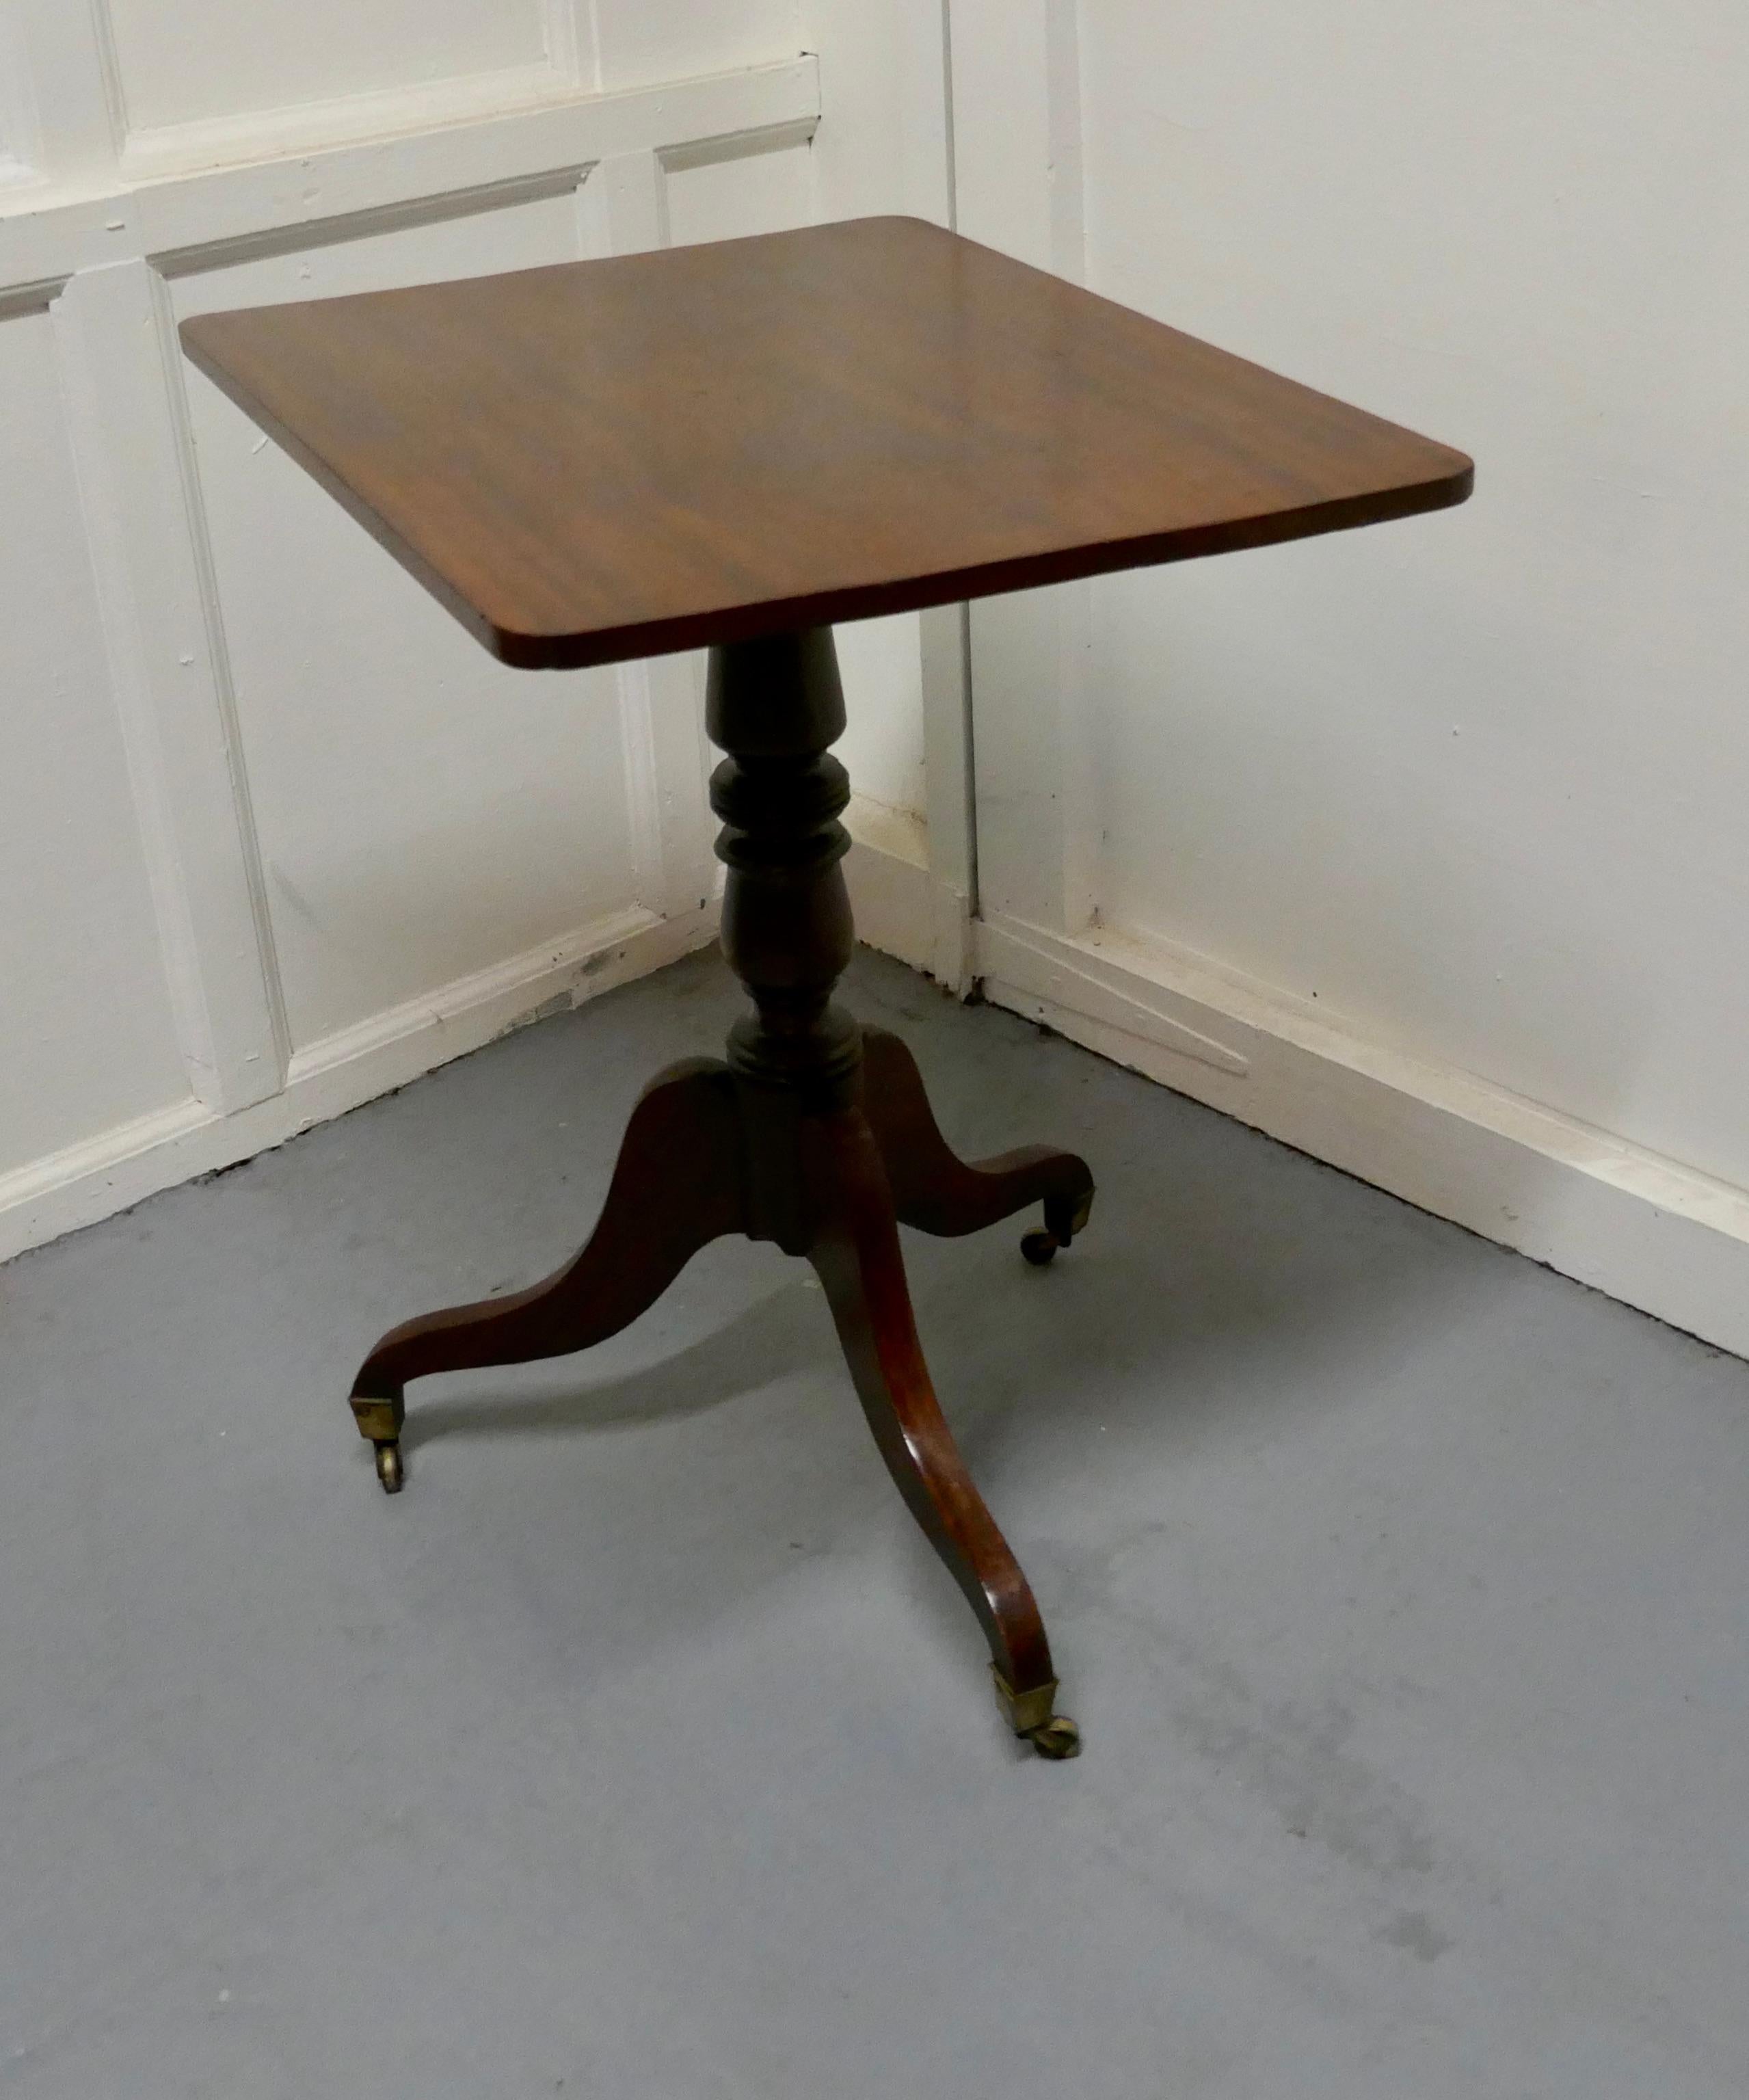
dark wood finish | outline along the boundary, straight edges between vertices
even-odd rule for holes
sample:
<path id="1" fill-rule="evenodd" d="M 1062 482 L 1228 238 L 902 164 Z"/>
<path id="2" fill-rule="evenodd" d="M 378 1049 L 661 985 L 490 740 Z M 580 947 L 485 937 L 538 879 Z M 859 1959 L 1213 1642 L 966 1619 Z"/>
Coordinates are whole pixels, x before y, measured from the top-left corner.
<path id="1" fill-rule="evenodd" d="M 1047 1229 L 1063 1246 L 1085 1225 L 1094 1189 L 1090 1171 L 1081 1158 L 1046 1146 L 1025 1146 L 976 1162 L 966 1163 L 949 1148 L 939 1130 L 914 1058 L 901 1039 L 882 1030 L 863 1030 L 866 1113 L 884 1162 L 899 1221 L 936 1236 L 956 1237 L 981 1230 L 1037 1203 L 1043 1208 Z"/>
<path id="2" fill-rule="evenodd" d="M 711 782 L 727 875 L 722 945 L 754 1008 L 730 1032 L 727 1060 L 671 1069 L 634 1110 L 597 1230 L 574 1262 L 525 1293 L 425 1316 L 386 1335 L 360 1368 L 352 1405 L 385 1489 L 399 1489 L 405 1383 L 426 1374 L 563 1354 L 606 1338 L 645 1309 L 701 1246 L 738 1229 L 809 1259 L 821 1275 L 862 1406 L 894 1480 L 983 1624 L 1010 1723 L 1047 1757 L 1074 1754 L 1036 1599 L 956 1449 L 924 1365 L 905 1279 L 897 1224 L 958 1235 L 1040 1204 L 1022 1251 L 1045 1263 L 1086 1224 L 1093 1182 L 1083 1161 L 1038 1147 L 968 1166 L 946 1146 L 910 1056 L 892 1036 L 863 1034 L 831 997 L 853 942 L 842 867 L 848 780 L 828 750 L 845 721 L 829 623 L 1352 527 L 1460 502 L 1472 480 L 1465 457 L 921 222 L 883 218 L 682 250 L 196 320 L 182 329 L 189 355 L 501 658 L 528 667 L 580 666 L 710 643 L 709 733 L 728 754 Z"/>
<path id="3" fill-rule="evenodd" d="M 840 865 L 850 840 L 839 818 L 851 794 L 844 767 L 826 752 L 846 726 L 842 691 L 830 629 L 819 628 L 712 650 L 707 690 L 707 732 L 729 755 L 711 778 L 710 804 L 724 822 L 715 849 L 727 867 L 721 923 L 723 953 L 754 1000 L 755 1012 L 730 1031 L 729 1061 L 748 1077 L 803 1091 L 817 1103 L 845 1101 L 861 1052 L 857 1026 L 830 996 L 854 950 L 852 912 Z"/>
<path id="4" fill-rule="evenodd" d="M 922 221 L 879 218 L 694 248 L 192 319 L 181 330 L 188 354 L 496 654 L 524 667 L 578 666 L 816 625 L 1350 527 L 1462 501 L 1472 464 L 1456 452 Z"/>
<path id="5" fill-rule="evenodd" d="M 710 1241 L 743 1228 L 742 1137 L 728 1067 L 717 1061 L 691 1059 L 667 1069 L 646 1088 L 630 1119 L 597 1225 L 581 1252 L 553 1274 L 515 1295 L 471 1303 L 409 1321 L 391 1330 L 373 1348 L 355 1380 L 352 1405 L 363 1432 L 376 1444 L 399 1441 L 407 1381 L 441 1371 L 522 1362 L 569 1354 L 610 1338 L 653 1304 L 696 1252 Z"/>
<path id="6" fill-rule="evenodd" d="M 421 1375 L 571 1354 L 617 1333 L 650 1305 L 696 1251 L 724 1233 L 740 1229 L 764 1238 L 756 1184 L 782 1187 L 775 1211 L 793 1251 L 806 1254 L 822 1278 L 861 1402 L 883 1459 L 920 1525 L 975 1610 L 1002 1678 L 1016 1695 L 1055 1693 L 1056 1680 L 1040 1610 L 1017 1561 L 978 1493 L 940 1408 L 921 1350 L 903 1268 L 892 1193 L 871 1123 L 859 1107 L 791 1101 L 792 1113 L 774 1116 L 769 1088 L 723 1065 L 700 1060 L 659 1080 L 635 1110 L 598 1226 L 581 1253 L 553 1277 L 514 1297 L 478 1302 L 422 1317 L 397 1327 L 372 1350 L 355 1383 L 353 1409 L 372 1442 L 393 1449 L 392 1488 L 402 1485 L 399 1451 L 407 1382 Z M 1011 1184 L 993 1220 L 1040 1198 Z M 1086 1165 L 1062 1155 L 1068 1177 L 1091 1193 Z"/>
<path id="7" fill-rule="evenodd" d="M 858 1395 L 883 1460 L 911 1511 L 967 1599 L 985 1633 L 993 1663 L 1015 1692 L 1055 1685 L 1055 1674 L 1042 1617 L 1027 1579 L 971 1479 L 940 1407 L 917 1335 L 885 1169 L 866 1117 L 853 1110 L 808 1118 L 803 1125 L 802 1174 L 818 1219 L 808 1255 L 825 1288 Z"/>
<path id="8" fill-rule="evenodd" d="M 711 799 L 725 822 L 716 849 L 728 867 L 723 945 L 755 1008 L 730 1030 L 728 1061 L 695 1061 L 664 1073 L 634 1110 L 599 1223 L 581 1254 L 553 1276 L 518 1295 L 434 1312 L 397 1327 L 373 1348 L 355 1379 L 351 1405 L 387 1489 L 400 1489 L 405 1383 L 432 1373 L 566 1354 L 609 1337 L 646 1308 L 700 1246 L 737 1229 L 812 1260 L 824 1284 L 856 1388 L 881 1453 L 914 1514 L 978 1614 L 1013 1725 L 1047 1756 L 1072 1755 L 1079 1740 L 1073 1723 L 1053 1711 L 1056 1681 L 1038 1603 L 960 1457 L 934 1393 L 915 1329 L 897 1237 L 900 1216 L 936 1233 L 963 1233 L 1039 1203 L 1046 1225 L 1029 1241 L 1064 1246 L 1087 1216 L 1092 1178 L 1081 1159 L 1036 1147 L 970 1168 L 950 1152 L 937 1128 L 914 1065 L 897 1037 L 861 1031 L 831 996 L 852 951 L 852 922 L 840 865 L 848 840 L 838 818 L 849 792 L 844 770 L 826 752 L 845 722 L 830 631 L 812 630 L 713 651 L 707 700 L 708 727 L 729 754 L 713 777 Z"/>

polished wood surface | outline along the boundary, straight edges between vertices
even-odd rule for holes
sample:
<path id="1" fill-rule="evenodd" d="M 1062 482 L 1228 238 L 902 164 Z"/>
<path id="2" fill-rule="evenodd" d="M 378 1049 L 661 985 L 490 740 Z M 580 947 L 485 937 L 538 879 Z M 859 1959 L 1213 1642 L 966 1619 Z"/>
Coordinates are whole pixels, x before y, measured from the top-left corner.
<path id="1" fill-rule="evenodd" d="M 830 623 L 1369 523 L 1462 501 L 1472 479 L 1465 457 L 922 222 L 879 218 L 730 243 L 193 320 L 182 331 L 190 355 L 502 659 L 532 668 L 584 665 L 709 644 L 708 733 L 727 754 L 710 784 L 726 866 L 722 945 L 753 1006 L 729 1033 L 726 1059 L 672 1068 L 635 1109 L 596 1231 L 575 1260 L 526 1292 L 424 1315 L 385 1334 L 359 1370 L 351 1405 L 386 1490 L 401 1489 L 406 1383 L 431 1374 L 565 1354 L 607 1338 L 649 1307 L 698 1247 L 737 1230 L 813 1262 L 877 1445 L 906 1501 L 980 1617 L 1009 1725 L 1046 1758 L 1076 1754 L 1037 1600 L 957 1449 L 923 1361 L 903 1269 L 897 1225 L 956 1235 L 1039 1206 L 1021 1251 L 1045 1264 L 1086 1226 L 1094 1189 L 1084 1161 L 1041 1146 L 968 1165 L 945 1144 L 909 1053 L 894 1037 L 864 1034 L 832 997 L 854 941 L 842 868 L 848 779 L 828 749 L 846 726 Z"/>
<path id="2" fill-rule="evenodd" d="M 529 667 L 585 665 L 838 621 L 1358 526 L 1462 501 L 1472 476 L 1465 456 L 919 220 L 883 218 L 463 281 L 199 317 L 182 327 L 187 353 L 502 659 Z"/>
<path id="3" fill-rule="evenodd" d="M 807 1252 L 824 1288 L 858 1395 L 882 1457 L 905 1502 L 974 1609 L 1003 1681 L 1017 1691 L 1056 1687 L 1055 1671 L 1042 1618 L 1027 1578 L 971 1479 L 939 1404 L 919 1339 L 901 1252 L 892 1198 L 880 1152 L 865 1116 L 852 1113 L 807 1119 L 801 1127 L 800 1171 L 817 1222 Z"/>
<path id="4" fill-rule="evenodd" d="M 661 1074 L 634 1110 L 595 1232 L 574 1260 L 525 1292 L 425 1314 L 390 1331 L 370 1352 L 355 1380 L 351 1405 L 387 1490 L 401 1490 L 407 1382 L 436 1373 L 563 1355 L 606 1339 L 645 1310 L 701 1246 L 734 1231 L 811 1260 L 822 1282 L 855 1387 L 883 1458 L 911 1510 L 980 1618 L 1010 1724 L 1047 1758 L 1075 1754 L 1076 1725 L 1055 1710 L 1056 1679 L 1041 1612 L 1021 1568 L 971 1480 L 934 1392 L 916 1330 L 897 1230 L 901 1220 L 949 1236 L 976 1230 L 1037 1205 L 1044 1220 L 1020 1244 L 1029 1261 L 1048 1262 L 1088 1221 L 1093 1179 L 1078 1157 L 1036 1146 L 971 1165 L 950 1151 L 936 1124 L 914 1061 L 897 1037 L 861 1029 L 832 997 L 853 945 L 842 871 L 848 779 L 827 748 L 846 724 L 830 630 L 815 629 L 713 649 L 707 688 L 707 725 L 728 755 L 711 779 L 711 803 L 724 822 L 716 850 L 727 866 L 722 943 L 750 996 L 753 1010 L 730 1030 L 726 1061 L 692 1061 Z"/>
<path id="5" fill-rule="evenodd" d="M 950 1149 L 937 1125 L 915 1062 L 901 1039 L 883 1030 L 862 1030 L 866 1110 L 886 1166 L 898 1221 L 936 1237 L 959 1237 L 983 1229 L 1035 1203 L 1041 1205 L 1052 1248 L 1038 1235 L 1027 1251 L 1035 1261 L 1066 1244 L 1084 1223 L 1094 1190 L 1090 1173 L 1081 1159 L 1046 1146 L 1025 1145 L 976 1163 L 966 1163 Z"/>
<path id="6" fill-rule="evenodd" d="M 578 1255 L 549 1277 L 517 1294 L 460 1305 L 403 1322 L 378 1342 L 355 1387 L 355 1414 L 389 1405 L 393 1430 L 373 1440 L 399 1440 L 406 1382 L 438 1372 L 523 1362 L 572 1353 L 608 1339 L 654 1304 L 697 1251 L 718 1237 L 745 1229 L 740 1129 L 728 1068 L 719 1061 L 693 1058 L 669 1068 L 649 1083 L 630 1117 L 596 1231 Z"/>
<path id="7" fill-rule="evenodd" d="M 1093 1187 L 1085 1162 L 1035 1147 L 1024 1174 L 997 1160 L 983 1170 L 958 1160 L 936 1135 L 927 1151 L 912 1151 L 906 1125 L 886 1122 L 854 1096 L 841 1107 L 789 1101 L 718 1061 L 699 1060 L 674 1068 L 653 1082 L 634 1111 L 597 1226 L 580 1254 L 546 1280 L 515 1295 L 458 1306 L 404 1322 L 376 1344 L 356 1378 L 351 1405 L 363 1434 L 390 1456 L 384 1485 L 399 1491 L 407 1382 L 438 1373 L 565 1356 L 607 1339 L 645 1311 L 698 1249 L 726 1232 L 775 1239 L 808 1258 L 821 1277 L 857 1392 L 883 1458 L 914 1515 L 977 1615 L 995 1667 L 1012 1693 L 1039 1700 L 1039 1720 L 1021 1733 L 1055 1726 L 1046 1754 L 1073 1754 L 1074 1737 L 1054 1708 L 1056 1677 L 1041 1612 L 1024 1573 L 975 1485 L 935 1394 L 915 1326 L 898 1237 L 893 1183 L 898 1180 L 931 1218 L 954 1217 L 953 1232 L 995 1223 L 1070 1187 L 1084 1207 Z M 882 1070 L 921 1099 L 921 1082 L 902 1044 L 884 1037 Z M 976 1215 L 956 1209 L 968 1179 L 982 1182 Z"/>

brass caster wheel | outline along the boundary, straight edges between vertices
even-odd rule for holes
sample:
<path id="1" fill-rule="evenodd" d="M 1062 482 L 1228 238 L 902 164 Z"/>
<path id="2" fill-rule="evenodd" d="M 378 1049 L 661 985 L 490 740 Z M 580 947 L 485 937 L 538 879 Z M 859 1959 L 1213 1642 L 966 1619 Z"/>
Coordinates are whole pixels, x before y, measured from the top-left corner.
<path id="1" fill-rule="evenodd" d="M 1020 1249 L 1025 1260 L 1035 1267 L 1050 1264 L 1057 1251 L 1071 1245 L 1075 1237 L 1086 1229 L 1090 1215 L 1094 1192 L 1090 1186 L 1077 1199 L 1047 1197 L 1044 1202 L 1044 1224 L 1023 1235 Z"/>
<path id="2" fill-rule="evenodd" d="M 375 1444 L 375 1457 L 377 1476 L 385 1492 L 392 1494 L 400 1493 L 404 1483 L 404 1473 L 399 1441 L 384 1441 Z"/>
<path id="3" fill-rule="evenodd" d="M 1044 1724 L 1026 1732 L 1025 1740 L 1029 1740 L 1039 1757 L 1053 1761 L 1061 1761 L 1079 1756 L 1082 1746 L 1080 1732 L 1075 1722 L 1065 1715 L 1053 1714 Z"/>
<path id="4" fill-rule="evenodd" d="M 1052 1679 L 1016 1694 L 993 1661 L 991 1670 L 998 1707 L 1016 1736 L 1030 1743 L 1039 1757 L 1056 1762 L 1079 1755 L 1082 1740 L 1076 1723 L 1053 1710 L 1059 1684 Z"/>

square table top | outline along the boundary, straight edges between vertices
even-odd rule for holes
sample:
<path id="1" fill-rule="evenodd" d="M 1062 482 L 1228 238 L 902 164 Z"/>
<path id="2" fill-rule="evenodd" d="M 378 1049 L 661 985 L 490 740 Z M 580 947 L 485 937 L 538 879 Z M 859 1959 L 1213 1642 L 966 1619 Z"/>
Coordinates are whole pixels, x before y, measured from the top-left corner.
<path id="1" fill-rule="evenodd" d="M 925 222 L 892 217 L 462 280 L 199 317 L 181 328 L 187 354 L 502 660 L 526 667 L 578 667 L 894 611 L 1354 527 L 1462 502 L 1471 488 L 1472 462 L 1459 453 Z"/>

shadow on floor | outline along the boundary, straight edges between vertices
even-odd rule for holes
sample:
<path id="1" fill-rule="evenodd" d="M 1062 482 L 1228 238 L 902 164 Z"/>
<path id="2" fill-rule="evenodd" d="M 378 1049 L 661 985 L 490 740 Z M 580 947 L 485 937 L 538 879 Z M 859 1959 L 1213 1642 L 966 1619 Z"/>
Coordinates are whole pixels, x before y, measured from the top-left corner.
<path id="1" fill-rule="evenodd" d="M 670 1355 L 631 1370 L 527 1395 L 504 1394 L 506 1379 L 526 1374 L 487 1370 L 453 1374 L 444 1379 L 445 1396 L 421 1403 L 416 1384 L 410 1397 L 403 1445 L 408 1452 L 439 1440 L 601 1431 L 702 1414 L 818 1363 L 819 1348 L 808 1316 L 822 1310 L 819 1297 L 798 1277 Z"/>

